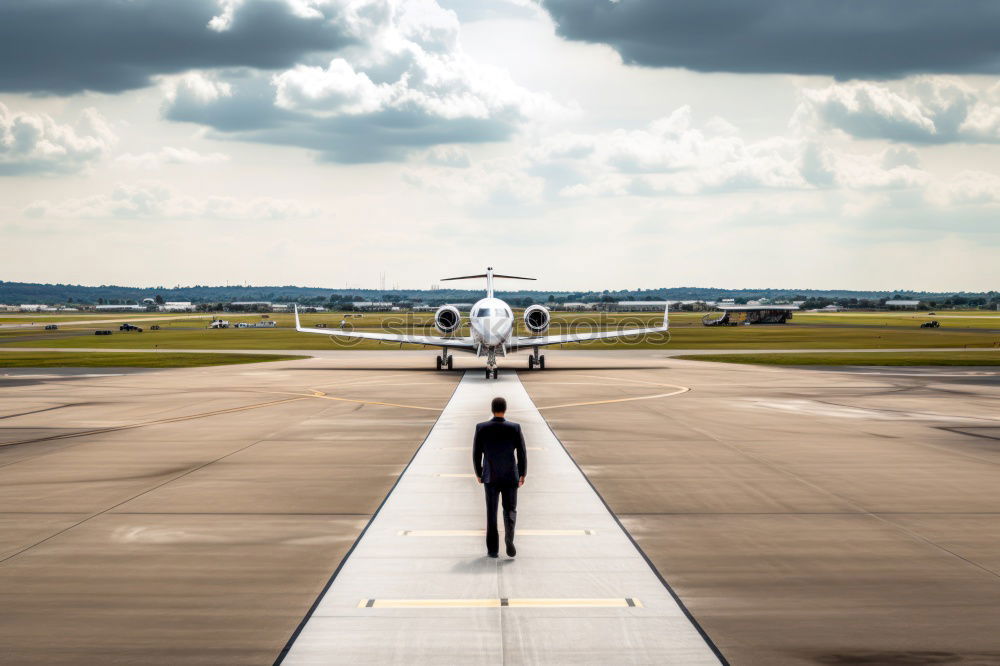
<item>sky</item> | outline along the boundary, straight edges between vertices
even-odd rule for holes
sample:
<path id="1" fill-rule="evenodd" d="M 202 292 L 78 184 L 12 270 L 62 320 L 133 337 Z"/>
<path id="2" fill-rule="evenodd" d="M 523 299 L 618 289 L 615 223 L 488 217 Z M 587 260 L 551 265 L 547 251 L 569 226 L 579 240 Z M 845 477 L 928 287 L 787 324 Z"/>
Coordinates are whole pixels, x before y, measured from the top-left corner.
<path id="1" fill-rule="evenodd" d="M 1000 264 L 1000 2 L 978 0 L 955 3 L 921 0 L 170 0 L 3 0 L 0 11 L 0 280 L 100 285 L 289 284 L 334 288 L 392 286 L 419 289 L 493 265 L 500 272 L 538 277 L 538 289 L 629 289 L 679 286 L 954 291 L 999 289 Z"/>

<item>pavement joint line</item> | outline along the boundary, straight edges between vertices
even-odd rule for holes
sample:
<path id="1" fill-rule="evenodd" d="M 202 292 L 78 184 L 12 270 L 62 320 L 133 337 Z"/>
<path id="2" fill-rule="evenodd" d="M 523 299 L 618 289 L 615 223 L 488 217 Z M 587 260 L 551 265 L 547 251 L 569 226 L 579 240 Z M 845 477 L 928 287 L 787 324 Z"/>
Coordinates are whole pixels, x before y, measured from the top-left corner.
<path id="1" fill-rule="evenodd" d="M 437 599 L 433 598 L 417 599 L 363 599 L 358 602 L 357 608 L 378 609 L 383 608 L 393 609 L 416 608 L 454 608 L 458 609 L 471 608 L 644 608 L 642 602 L 638 599 L 629 597 L 617 598 L 501 598 L 487 599 Z"/>
<path id="2" fill-rule="evenodd" d="M 950 549 L 915 531 L 891 520 L 883 514 L 869 510 L 851 498 L 836 492 L 810 481 L 794 471 L 786 468 L 764 457 L 714 436 L 711 432 L 689 424 L 691 429 L 701 433 L 720 444 L 752 459 L 779 473 L 840 501 L 854 508 L 860 513 L 884 524 L 913 539 L 927 544 L 965 563 L 969 566 L 995 578 L 1000 578 L 1000 571 L 995 571 Z M 921 442 L 913 440 L 919 446 Z"/>
<path id="3" fill-rule="evenodd" d="M 400 530 L 397 535 L 411 537 L 485 537 L 486 530 Z M 597 534 L 597 530 L 591 529 L 518 529 L 516 533 L 518 537 L 525 536 L 593 536 Z M 499 530 L 500 534 L 505 531 Z"/>
<path id="4" fill-rule="evenodd" d="M 300 396 L 294 398 L 290 398 L 262 403 L 195 414 L 167 418 L 143 422 L 70 433 L 65 433 L 39 438 L 4 443 L 0 443 L 0 448 L 25 444 L 87 436 L 138 428 L 154 425 L 158 425 L 197 419 L 277 405 L 305 399 L 310 396 Z M 14 464 L 20 460 L 7 464 Z"/>

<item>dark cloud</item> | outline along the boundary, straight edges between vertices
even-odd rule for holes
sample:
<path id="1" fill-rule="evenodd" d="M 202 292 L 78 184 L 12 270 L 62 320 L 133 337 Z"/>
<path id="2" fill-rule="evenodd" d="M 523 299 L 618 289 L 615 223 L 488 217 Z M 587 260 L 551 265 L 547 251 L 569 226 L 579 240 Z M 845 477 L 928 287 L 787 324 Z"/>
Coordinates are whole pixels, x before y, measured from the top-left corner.
<path id="1" fill-rule="evenodd" d="M 322 15 L 297 15 L 283 0 L 248 0 L 234 7 L 229 24 L 222 29 L 211 28 L 209 22 L 224 14 L 217 3 L 204 0 L 5 0 L 0 3 L 0 91 L 69 94 L 85 91 L 115 92 L 148 86 L 153 75 L 176 73 L 191 69 L 242 66 L 269 69 L 291 66 L 308 54 L 338 49 L 351 41 L 329 7 L 316 8 Z"/>
<path id="2" fill-rule="evenodd" d="M 221 83 L 208 81 L 202 77 L 193 76 L 178 84 L 164 108 L 164 116 L 171 120 L 203 124 L 213 129 L 215 138 L 299 147 L 317 151 L 322 161 L 342 163 L 361 163 L 400 160 L 414 150 L 442 144 L 487 142 L 507 139 L 515 130 L 520 117 L 498 118 L 440 117 L 416 105 L 380 109 L 367 113 L 324 116 L 276 106 L 270 80 L 262 76 L 229 79 Z"/>
<path id="3" fill-rule="evenodd" d="M 840 79 L 863 78 L 897 78 L 916 73 L 997 73 L 1000 69 L 1000 4 L 994 0 L 968 0 L 958 3 L 939 0 L 619 0 L 539 0 L 556 21 L 559 34 L 571 40 L 609 44 L 629 63 L 649 66 L 680 67 L 694 70 L 746 73 L 785 73 L 830 75 Z"/>

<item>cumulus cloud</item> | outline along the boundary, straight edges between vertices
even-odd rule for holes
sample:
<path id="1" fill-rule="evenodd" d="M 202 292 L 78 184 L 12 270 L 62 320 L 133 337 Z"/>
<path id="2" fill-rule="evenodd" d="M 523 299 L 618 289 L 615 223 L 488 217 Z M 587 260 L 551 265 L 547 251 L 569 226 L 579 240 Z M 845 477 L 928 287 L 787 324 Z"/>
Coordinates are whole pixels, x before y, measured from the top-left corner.
<path id="1" fill-rule="evenodd" d="M 154 170 L 166 165 L 213 165 L 228 161 L 229 157 L 222 153 L 217 152 L 209 153 L 202 153 L 186 148 L 176 148 L 168 146 L 156 151 L 137 154 L 127 153 L 116 157 L 115 162 L 128 167 L 149 170 Z"/>
<path id="2" fill-rule="evenodd" d="M 318 151 L 324 160 L 349 163 L 402 159 L 413 150 L 438 145 L 502 140 L 510 136 L 524 120 L 556 116 L 562 109 L 547 96 L 533 93 L 517 85 L 504 70 L 476 62 L 459 45 L 459 26 L 455 15 L 430 0 L 371 0 L 354 5 L 344 23 L 358 42 L 349 52 L 320 64 L 300 64 L 273 75 L 238 73 L 191 73 L 167 80 L 164 113 L 168 119 L 204 124 L 214 129 L 219 137 L 308 148 Z"/>
<path id="3" fill-rule="evenodd" d="M 6 0 L 0 4 L 0 63 L 0 91 L 69 94 L 85 91 L 116 92 L 148 86 L 156 75 L 177 73 L 193 69 L 240 67 L 275 69 L 288 67 L 312 54 L 335 51 L 355 41 L 348 32 L 343 3 L 320 0 L 224 0 L 218 3 L 201 0 L 88 0 Z"/>
<path id="4" fill-rule="evenodd" d="M 540 0 L 556 22 L 558 34 L 568 39 L 607 44 L 619 52 L 626 62 L 648 66 L 681 67 L 699 71 L 816 74 L 830 75 L 840 79 L 863 78 L 897 78 L 917 73 L 995 73 L 1000 71 L 1000 37 L 995 27 L 1000 23 L 1000 5 L 992 0 L 968 0 L 958 5 L 934 0 L 756 0 Z"/>
<path id="5" fill-rule="evenodd" d="M 201 198 L 175 194 L 168 188 L 156 182 L 132 185 L 120 184 L 109 194 L 100 194 L 53 203 L 45 200 L 34 201 L 21 211 L 28 218 L 94 219 L 214 219 L 237 220 L 277 220 L 317 216 L 321 211 L 292 200 L 265 198 L 243 200 L 224 196 Z"/>
<path id="6" fill-rule="evenodd" d="M 944 182 L 936 184 L 930 190 L 927 197 L 929 202 L 938 206 L 947 207 L 983 206 L 987 205 L 996 206 L 1000 205 L 1000 176 L 992 173 L 967 170 L 957 174 L 952 178 Z"/>
<path id="7" fill-rule="evenodd" d="M 497 159 L 462 170 L 433 167 L 415 168 L 408 173 L 408 182 L 444 192 L 456 202 L 482 206 L 497 197 L 526 204 L 606 197 L 671 197 L 744 192 L 781 192 L 829 190 L 878 191 L 921 189 L 930 181 L 913 152 L 896 148 L 862 155 L 835 151 L 819 142 L 793 137 L 773 137 L 757 141 L 746 141 L 732 124 L 718 117 L 700 125 L 694 122 L 690 107 L 682 107 L 642 129 L 589 133 L 563 133 L 552 135 L 515 157 Z"/>
<path id="8" fill-rule="evenodd" d="M 810 129 L 817 126 L 838 129 L 856 138 L 927 144 L 957 142 L 1000 143 L 1000 84 L 986 91 L 980 91 L 955 78 L 922 77 L 894 87 L 868 82 L 854 82 L 801 91 L 801 101 L 793 118 L 793 125 Z"/>
<path id="9" fill-rule="evenodd" d="M 102 116 L 94 109 L 84 110 L 75 126 L 59 124 L 46 114 L 32 114 L 12 111 L 0 102 L 0 176 L 10 175 L 69 173 L 80 171 L 105 155 L 116 141 L 116 136 Z"/>

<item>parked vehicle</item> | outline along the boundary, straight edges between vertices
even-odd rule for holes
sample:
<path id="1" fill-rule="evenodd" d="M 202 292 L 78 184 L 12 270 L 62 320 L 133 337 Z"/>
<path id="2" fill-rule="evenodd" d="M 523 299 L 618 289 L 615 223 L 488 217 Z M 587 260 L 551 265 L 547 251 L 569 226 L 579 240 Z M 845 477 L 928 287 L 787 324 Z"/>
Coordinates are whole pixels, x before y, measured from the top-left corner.
<path id="1" fill-rule="evenodd" d="M 937 320 L 925 322 L 920 325 L 920 328 L 938 328 L 941 326 Z"/>
<path id="2" fill-rule="evenodd" d="M 47 324 L 49 325 L 45 325 L 44 329 L 47 330 L 57 330 L 58 326 L 55 324 Z"/>
<path id="3" fill-rule="evenodd" d="M 94 334 L 97 335 L 111 335 L 113 331 L 109 330 L 95 330 Z"/>
<path id="4" fill-rule="evenodd" d="M 123 323 L 119 328 L 120 331 L 126 331 L 143 332 L 143 329 L 137 326 L 133 325 L 129 323 Z"/>
<path id="5" fill-rule="evenodd" d="M 228 320 L 215 320 L 210 324 L 209 328 L 214 329 L 229 328 L 230 326 Z"/>
<path id="6" fill-rule="evenodd" d="M 317 323 L 316 326 L 318 328 L 327 328 L 328 326 L 328 324 L 324 323 L 320 322 L 322 323 Z"/>
<path id="7" fill-rule="evenodd" d="M 154 325 L 156 324 L 150 326 L 151 331 L 152 330 L 160 330 L 160 325 Z"/>

